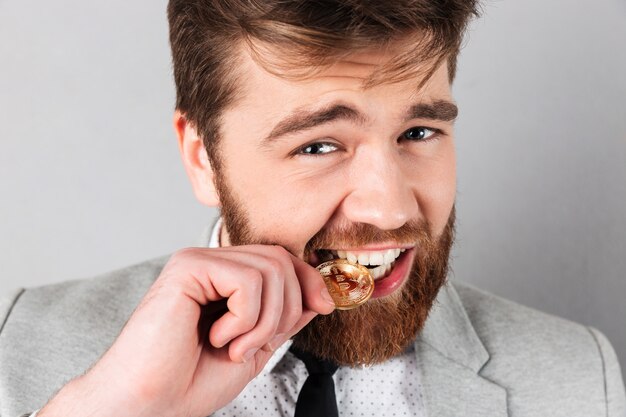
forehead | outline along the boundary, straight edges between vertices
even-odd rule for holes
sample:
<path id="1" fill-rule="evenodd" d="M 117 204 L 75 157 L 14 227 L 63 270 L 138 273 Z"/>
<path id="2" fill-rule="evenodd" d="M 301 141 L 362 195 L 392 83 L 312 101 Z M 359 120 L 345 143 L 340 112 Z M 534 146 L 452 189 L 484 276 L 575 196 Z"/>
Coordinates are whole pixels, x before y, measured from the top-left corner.
<path id="1" fill-rule="evenodd" d="M 362 109 L 366 114 L 368 110 L 379 112 L 384 110 L 392 112 L 395 104 L 405 112 L 408 104 L 442 101 L 452 101 L 446 61 L 436 69 L 428 79 L 418 71 L 398 81 L 384 81 L 369 85 L 373 74 L 377 73 L 395 57 L 393 49 L 389 48 L 384 51 L 377 49 L 363 51 L 345 56 L 324 67 L 311 68 L 305 77 L 300 71 L 296 77 L 287 70 L 282 74 L 270 71 L 247 51 L 243 50 L 240 57 L 236 75 L 239 94 L 233 106 L 224 112 L 222 119 L 225 126 L 255 119 L 265 128 L 269 129 L 272 122 L 288 114 L 295 109 L 311 108 L 334 102 L 346 102 Z M 381 103 L 385 103 L 384 109 L 380 108 Z"/>

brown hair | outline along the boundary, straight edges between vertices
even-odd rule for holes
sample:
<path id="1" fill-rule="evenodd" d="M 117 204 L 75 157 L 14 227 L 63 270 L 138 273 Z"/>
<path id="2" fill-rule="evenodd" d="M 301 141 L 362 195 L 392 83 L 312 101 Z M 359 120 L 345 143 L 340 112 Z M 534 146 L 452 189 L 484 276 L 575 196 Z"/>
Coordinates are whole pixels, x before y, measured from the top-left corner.
<path id="1" fill-rule="evenodd" d="M 384 48 L 392 43 L 404 45 L 402 50 L 390 64 L 373 74 L 368 83 L 373 84 L 384 81 L 404 79 L 419 70 L 428 78 L 444 59 L 448 59 L 449 79 L 453 80 L 456 69 L 456 61 L 465 29 L 470 18 L 478 15 L 478 0 L 240 0 L 169 0 L 168 15 L 177 96 L 176 106 L 196 128 L 203 139 L 212 163 L 218 163 L 216 142 L 219 138 L 220 114 L 237 98 L 237 63 L 241 46 L 247 46 L 253 57 L 269 71 L 278 74 L 296 76 L 306 76 L 313 69 L 322 67 L 341 57 L 366 48 Z M 265 59 L 270 48 L 278 62 Z"/>

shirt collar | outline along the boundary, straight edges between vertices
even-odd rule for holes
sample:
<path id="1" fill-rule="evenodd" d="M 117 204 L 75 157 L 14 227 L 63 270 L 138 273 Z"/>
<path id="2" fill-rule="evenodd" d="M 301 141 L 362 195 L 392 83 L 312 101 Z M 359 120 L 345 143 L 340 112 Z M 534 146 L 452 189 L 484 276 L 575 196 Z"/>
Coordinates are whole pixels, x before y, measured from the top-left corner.
<path id="1" fill-rule="evenodd" d="M 222 221 L 221 217 L 218 217 L 215 223 L 210 230 L 210 234 L 208 236 L 208 248 L 217 248 L 221 246 L 220 241 L 220 235 L 221 231 Z"/>
<path id="2" fill-rule="evenodd" d="M 222 220 L 219 216 L 212 220 L 201 232 L 196 243 L 197 247 L 208 248 L 216 248 L 220 247 L 220 233 L 222 224 Z"/>

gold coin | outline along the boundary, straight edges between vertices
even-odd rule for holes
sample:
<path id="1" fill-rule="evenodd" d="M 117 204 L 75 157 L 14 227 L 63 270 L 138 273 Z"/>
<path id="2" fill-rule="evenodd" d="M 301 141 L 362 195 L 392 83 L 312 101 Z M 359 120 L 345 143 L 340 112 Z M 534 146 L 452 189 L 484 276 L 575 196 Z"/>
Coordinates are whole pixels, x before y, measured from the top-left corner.
<path id="1" fill-rule="evenodd" d="M 352 309 L 366 302 L 372 295 L 374 288 L 374 280 L 365 266 L 349 262 L 345 259 L 336 259 L 320 264 L 317 268 L 324 280 L 331 296 L 335 303 L 337 309 L 344 310 Z"/>

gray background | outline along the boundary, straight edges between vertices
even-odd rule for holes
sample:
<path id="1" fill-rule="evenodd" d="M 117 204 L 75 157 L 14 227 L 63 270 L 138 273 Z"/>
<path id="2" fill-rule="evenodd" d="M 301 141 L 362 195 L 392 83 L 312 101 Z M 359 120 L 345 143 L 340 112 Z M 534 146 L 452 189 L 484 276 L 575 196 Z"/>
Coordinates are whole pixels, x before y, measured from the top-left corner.
<path id="1" fill-rule="evenodd" d="M 454 256 L 454 277 L 530 306 L 599 328 L 609 336 L 624 364 L 626 360 L 626 160 L 626 2 L 622 0 L 582 1 L 560 0 L 507 1 L 487 2 L 483 19 L 473 24 L 454 89 L 462 112 L 457 125 L 459 177 L 458 210 L 458 241 Z M 201 231 L 216 213 L 195 202 L 180 162 L 171 123 L 174 96 L 171 78 L 164 0 L 109 1 L 105 2 L 0 0 L 0 245 L 0 292 L 16 286 L 31 286 L 90 276 L 195 244 Z"/>

